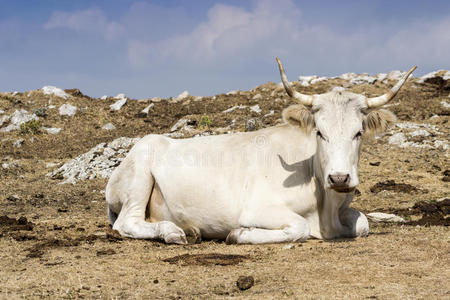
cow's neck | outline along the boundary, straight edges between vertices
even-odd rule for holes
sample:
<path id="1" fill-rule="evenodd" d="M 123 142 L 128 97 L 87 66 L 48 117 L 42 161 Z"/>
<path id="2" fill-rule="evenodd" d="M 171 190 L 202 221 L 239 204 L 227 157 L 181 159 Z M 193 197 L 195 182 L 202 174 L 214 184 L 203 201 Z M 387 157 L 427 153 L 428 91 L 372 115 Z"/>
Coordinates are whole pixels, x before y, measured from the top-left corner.
<path id="1" fill-rule="evenodd" d="M 323 238 L 330 239 L 343 235 L 341 234 L 346 231 L 340 219 L 340 212 L 348 207 L 354 196 L 354 192 L 348 193 L 339 193 L 333 190 L 324 188 L 324 184 L 321 180 L 323 177 L 319 168 L 317 156 L 315 154 L 313 161 L 314 174 L 316 181 L 316 189 L 319 193 L 318 202 L 318 208 L 320 227 L 320 231 Z"/>

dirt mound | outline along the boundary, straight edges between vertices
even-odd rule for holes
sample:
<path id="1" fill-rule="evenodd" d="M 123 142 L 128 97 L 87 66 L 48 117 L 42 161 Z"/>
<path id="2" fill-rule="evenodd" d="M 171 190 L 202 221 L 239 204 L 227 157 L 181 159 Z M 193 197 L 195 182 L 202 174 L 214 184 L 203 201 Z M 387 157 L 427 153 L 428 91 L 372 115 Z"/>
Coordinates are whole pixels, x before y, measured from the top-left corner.
<path id="1" fill-rule="evenodd" d="M 416 203 L 411 207 L 403 209 L 389 209 L 385 211 L 401 215 L 412 220 L 401 224 L 416 226 L 416 225 L 425 226 L 450 226 L 450 198 L 446 198 L 439 201 L 420 201 Z"/>
<path id="2" fill-rule="evenodd" d="M 222 265 L 220 266 L 234 265 L 238 264 L 247 259 L 248 259 L 248 256 L 240 255 L 226 254 L 212 253 L 207 254 L 185 254 L 165 259 L 162 260 L 171 264 L 179 264 L 183 266 L 192 265 Z"/>
<path id="3" fill-rule="evenodd" d="M 397 183 L 393 180 L 386 180 L 388 181 L 380 182 L 377 183 L 369 189 L 373 193 L 379 193 L 379 192 L 384 190 L 389 191 L 393 191 L 399 193 L 399 192 L 404 193 L 412 193 L 417 192 L 420 190 L 415 187 L 409 184 L 399 183 Z"/>
<path id="4" fill-rule="evenodd" d="M 26 217 L 19 217 L 18 219 L 12 218 L 7 217 L 9 216 L 3 215 L 5 216 L 0 216 L 0 232 L 6 232 L 24 230 L 29 231 L 33 230 L 34 225 L 33 223 L 28 221 Z"/>
<path id="5" fill-rule="evenodd" d="M 412 211 L 416 214 L 422 214 L 422 217 L 418 220 L 412 221 L 405 223 L 408 225 L 413 225 L 432 226 L 430 225 L 439 226 L 450 226 L 450 197 L 443 200 L 436 202 L 426 202 L 422 201 L 417 203 L 412 207 Z"/>

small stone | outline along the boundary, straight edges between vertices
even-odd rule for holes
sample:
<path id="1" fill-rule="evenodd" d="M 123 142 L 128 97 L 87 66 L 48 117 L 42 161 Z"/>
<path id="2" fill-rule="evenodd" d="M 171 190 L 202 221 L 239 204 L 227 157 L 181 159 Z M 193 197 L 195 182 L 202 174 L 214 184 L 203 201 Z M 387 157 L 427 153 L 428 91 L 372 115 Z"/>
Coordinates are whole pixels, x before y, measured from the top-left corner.
<path id="1" fill-rule="evenodd" d="M 100 97 L 101 100 L 105 100 L 109 97 L 106 95 L 102 95 L 104 96 Z"/>
<path id="2" fill-rule="evenodd" d="M 235 95 L 239 93 L 239 90 L 234 90 L 227 92 L 226 95 Z"/>
<path id="3" fill-rule="evenodd" d="M 115 130 L 116 128 L 112 123 L 108 123 L 106 124 L 101 128 L 104 130 Z"/>
<path id="4" fill-rule="evenodd" d="M 70 96 L 66 93 L 66 92 L 59 88 L 52 86 L 44 86 L 42 89 L 43 94 L 48 95 L 53 95 L 66 99 Z"/>
<path id="5" fill-rule="evenodd" d="M 114 111 L 116 111 L 120 110 L 122 106 L 126 104 L 127 100 L 127 98 L 122 98 L 118 100 L 114 103 L 115 104 L 110 105 L 110 109 Z M 119 94 L 122 95 L 124 94 Z"/>
<path id="6" fill-rule="evenodd" d="M 14 147 L 18 148 L 22 147 L 23 143 L 24 143 L 24 139 L 19 139 L 15 141 L 14 140 L 13 145 Z"/>
<path id="7" fill-rule="evenodd" d="M 239 276 L 239 277 L 236 283 L 237 287 L 241 290 L 246 290 L 251 288 L 254 284 L 254 280 L 253 276 Z"/>
<path id="8" fill-rule="evenodd" d="M 148 114 L 150 109 L 154 107 L 154 103 L 152 103 L 149 105 L 141 111 L 141 113 L 146 114 Z"/>
<path id="9" fill-rule="evenodd" d="M 183 92 L 173 99 L 176 101 L 179 101 L 184 99 L 188 97 L 190 95 L 188 91 L 185 91 Z"/>
<path id="10" fill-rule="evenodd" d="M 262 111 L 259 105 L 258 104 L 253 106 L 252 107 L 251 105 L 250 110 L 259 114 Z"/>
<path id="11" fill-rule="evenodd" d="M 260 94 L 256 94 L 255 97 L 254 95 L 252 99 L 255 100 L 262 99 L 262 95 Z"/>
<path id="12" fill-rule="evenodd" d="M 77 107 L 70 104 L 64 104 L 59 107 L 59 114 L 62 116 L 67 116 L 72 117 L 76 114 L 77 108 Z"/>
<path id="13" fill-rule="evenodd" d="M 60 133 L 62 129 L 60 128 L 53 128 L 43 127 L 41 128 L 47 132 L 47 133 L 52 134 L 58 134 Z"/>
<path id="14" fill-rule="evenodd" d="M 295 244 L 289 244 L 284 246 L 283 247 L 284 250 L 294 249 L 295 248 Z"/>
<path id="15" fill-rule="evenodd" d="M 406 221 L 401 217 L 394 214 L 390 214 L 378 212 L 373 212 L 366 215 L 371 221 L 378 222 L 383 222 L 402 223 Z"/>

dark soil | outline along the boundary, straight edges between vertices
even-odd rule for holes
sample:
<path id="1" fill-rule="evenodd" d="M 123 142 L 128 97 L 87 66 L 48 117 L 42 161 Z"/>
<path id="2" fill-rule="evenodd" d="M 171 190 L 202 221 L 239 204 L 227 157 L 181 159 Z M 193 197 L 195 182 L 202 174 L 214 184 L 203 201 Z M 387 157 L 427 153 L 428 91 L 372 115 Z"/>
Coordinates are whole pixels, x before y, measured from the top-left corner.
<path id="1" fill-rule="evenodd" d="M 34 223 L 28 221 L 26 217 L 19 217 L 18 219 L 12 218 L 7 217 L 9 216 L 3 215 L 5 216 L 0 216 L 0 232 L 5 232 L 14 231 L 25 230 L 29 231 L 33 230 Z"/>
<path id="2" fill-rule="evenodd" d="M 171 264 L 181 264 L 182 266 L 193 265 L 222 265 L 220 266 L 236 265 L 249 258 L 248 256 L 227 254 L 210 253 L 208 254 L 185 254 L 165 259 L 162 260 Z"/>
<path id="3" fill-rule="evenodd" d="M 388 180 L 384 182 L 379 182 L 370 188 L 371 193 L 377 193 L 383 190 L 398 192 L 405 193 L 411 193 L 420 191 L 416 187 L 409 184 L 399 183 L 397 183 L 393 180 Z"/>
<path id="4" fill-rule="evenodd" d="M 450 226 L 450 198 L 447 198 L 440 201 L 434 202 L 430 202 L 420 201 L 415 204 L 411 208 L 390 210 L 390 212 L 401 215 L 410 217 L 413 216 L 419 216 L 420 218 L 416 220 L 409 221 L 402 224 L 416 226 L 416 225 L 427 226 Z"/>

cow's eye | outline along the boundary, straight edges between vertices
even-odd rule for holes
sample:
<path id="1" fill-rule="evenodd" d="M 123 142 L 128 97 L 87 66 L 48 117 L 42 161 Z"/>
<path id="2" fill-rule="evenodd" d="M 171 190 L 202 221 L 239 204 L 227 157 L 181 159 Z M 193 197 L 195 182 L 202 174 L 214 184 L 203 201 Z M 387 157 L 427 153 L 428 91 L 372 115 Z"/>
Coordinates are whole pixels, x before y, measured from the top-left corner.
<path id="1" fill-rule="evenodd" d="M 320 131 L 317 131 L 317 136 L 323 140 L 325 141 L 326 140 Z"/>
<path id="2" fill-rule="evenodd" d="M 354 137 L 354 139 L 360 139 L 362 135 L 362 131 L 359 131 Z"/>

